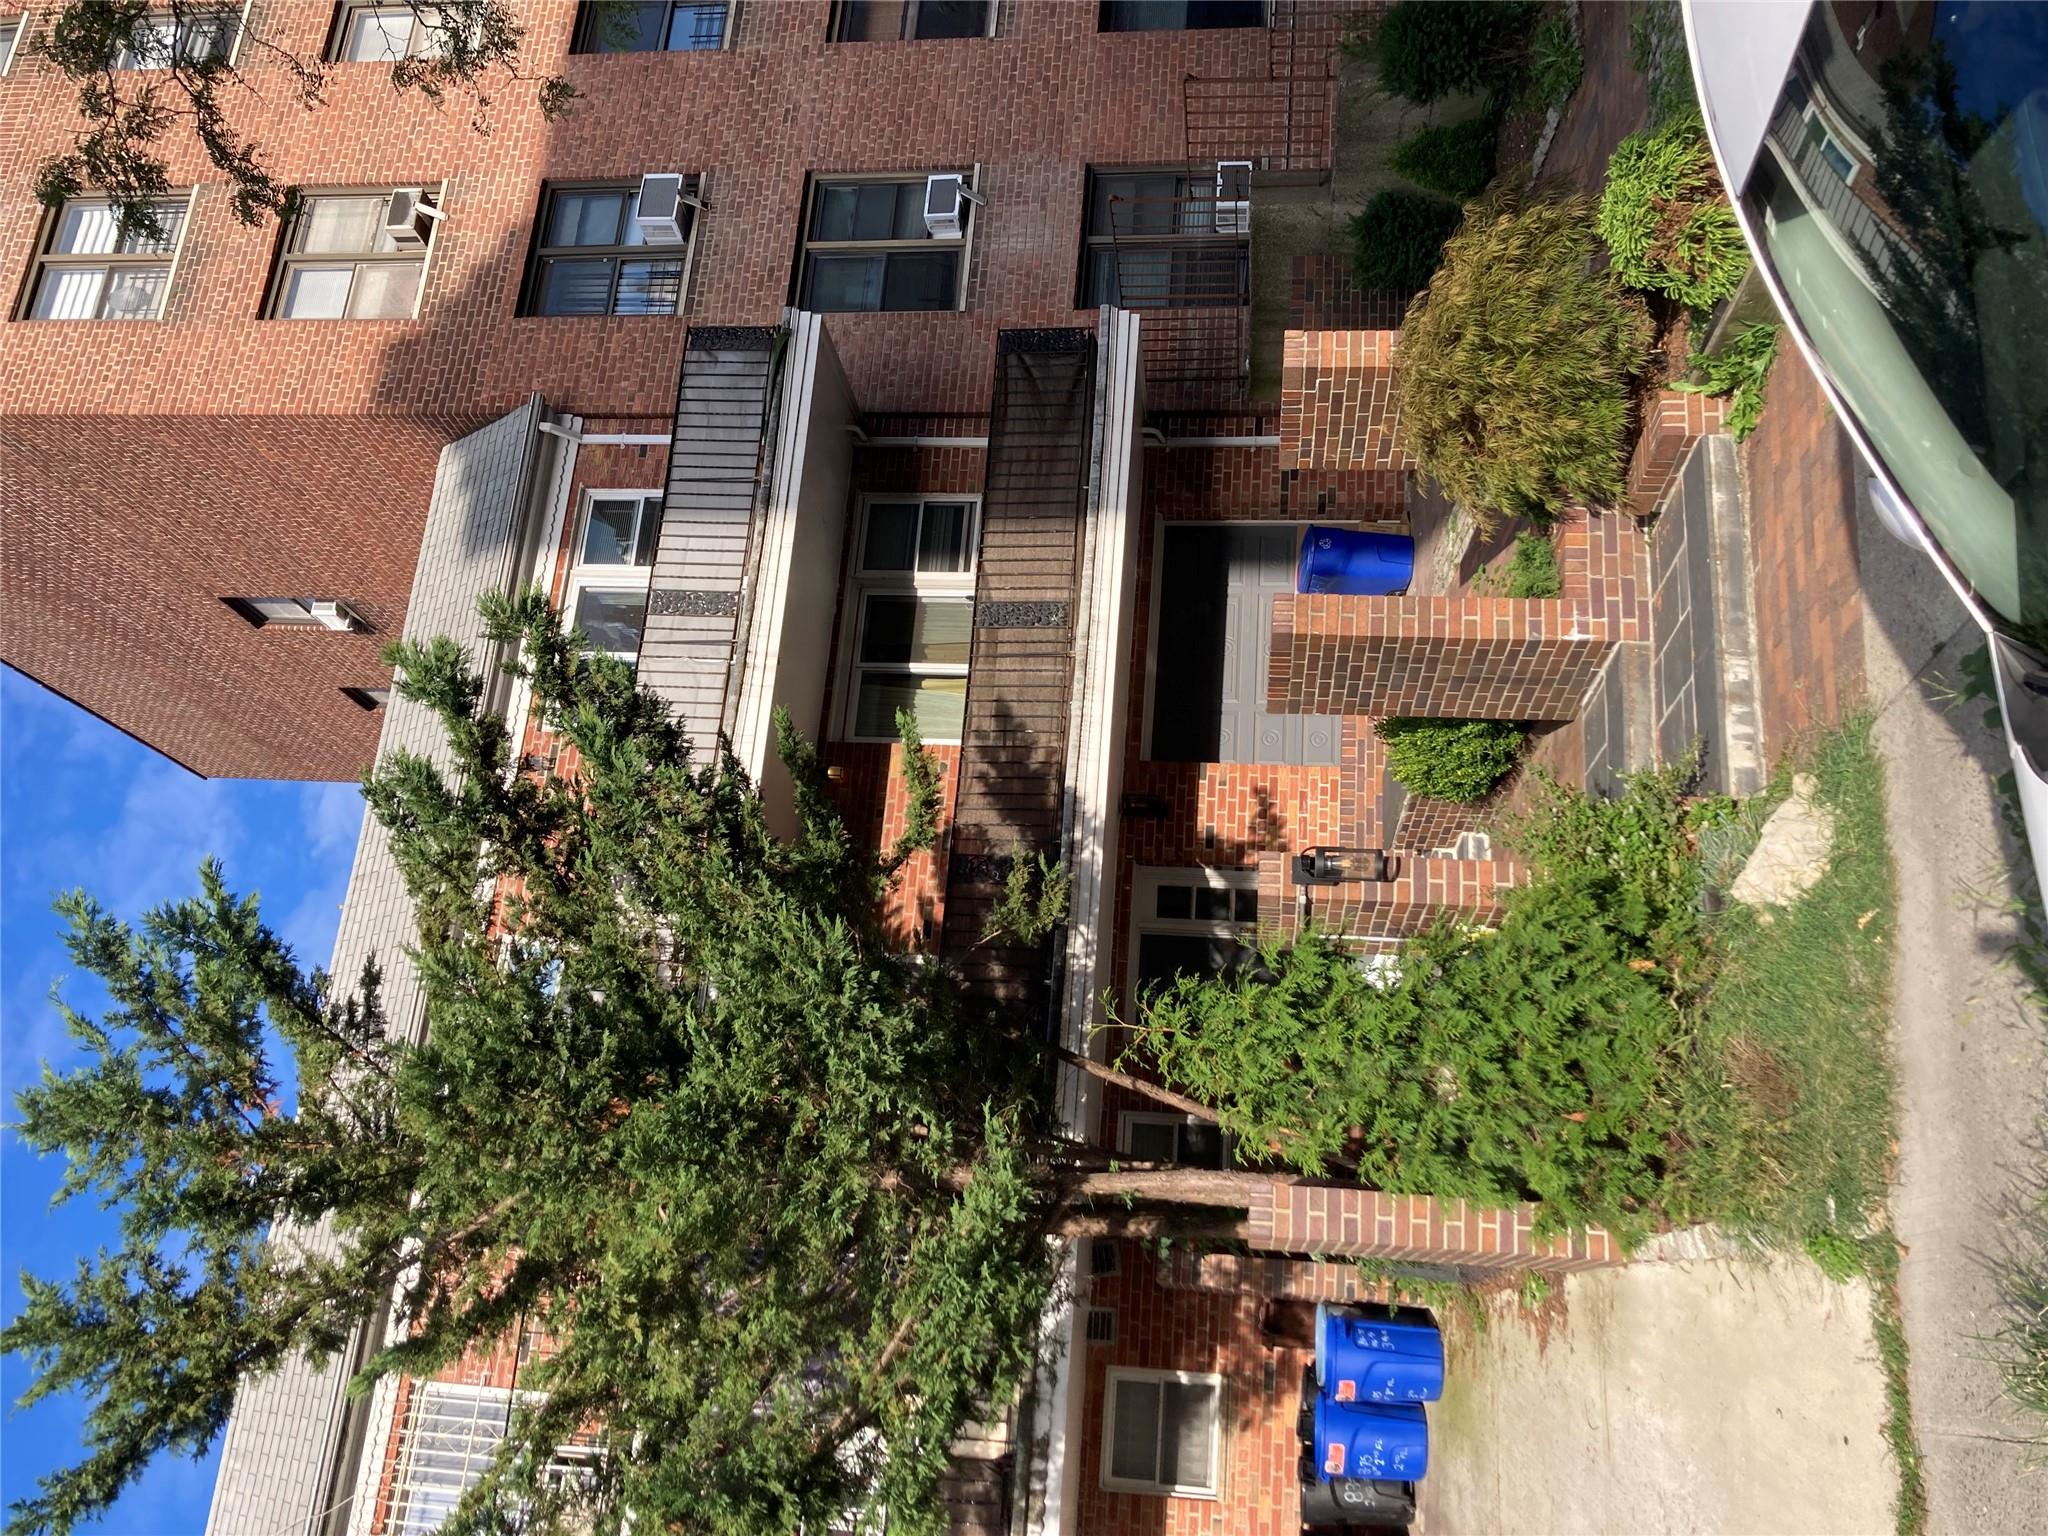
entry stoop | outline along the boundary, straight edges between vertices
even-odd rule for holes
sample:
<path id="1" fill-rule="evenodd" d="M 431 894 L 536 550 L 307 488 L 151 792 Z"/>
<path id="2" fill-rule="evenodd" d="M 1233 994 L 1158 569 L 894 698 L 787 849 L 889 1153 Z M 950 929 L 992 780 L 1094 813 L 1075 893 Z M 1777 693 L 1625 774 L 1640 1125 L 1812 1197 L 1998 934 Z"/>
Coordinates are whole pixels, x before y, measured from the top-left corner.
<path id="1" fill-rule="evenodd" d="M 1619 643 L 1588 691 L 1580 716 L 1584 745 L 1584 788 L 1590 793 L 1612 798 L 1621 796 L 1623 776 L 1654 767 L 1659 762 L 1652 644 L 1645 641 Z"/>
<path id="2" fill-rule="evenodd" d="M 1698 440 L 1660 504 L 1651 530 L 1653 685 L 1656 755 L 1661 762 L 1675 761 L 1697 738 L 1703 745 L 1701 788 L 1742 797 L 1760 790 L 1766 780 L 1756 692 L 1756 650 L 1746 516 L 1739 487 L 1735 446 L 1730 436 L 1716 433 Z"/>

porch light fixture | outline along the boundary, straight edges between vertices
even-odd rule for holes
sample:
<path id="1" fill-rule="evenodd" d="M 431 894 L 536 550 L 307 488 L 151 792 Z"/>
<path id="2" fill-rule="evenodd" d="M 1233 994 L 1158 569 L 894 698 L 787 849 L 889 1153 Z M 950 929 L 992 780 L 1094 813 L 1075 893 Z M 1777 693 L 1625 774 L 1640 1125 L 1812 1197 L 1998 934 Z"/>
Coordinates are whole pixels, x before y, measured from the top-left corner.
<path id="1" fill-rule="evenodd" d="M 1346 883 L 1384 882 L 1394 878 L 1391 864 L 1386 850 L 1315 846 L 1296 856 L 1294 862 L 1294 882 L 1301 885 L 1334 885 Z"/>

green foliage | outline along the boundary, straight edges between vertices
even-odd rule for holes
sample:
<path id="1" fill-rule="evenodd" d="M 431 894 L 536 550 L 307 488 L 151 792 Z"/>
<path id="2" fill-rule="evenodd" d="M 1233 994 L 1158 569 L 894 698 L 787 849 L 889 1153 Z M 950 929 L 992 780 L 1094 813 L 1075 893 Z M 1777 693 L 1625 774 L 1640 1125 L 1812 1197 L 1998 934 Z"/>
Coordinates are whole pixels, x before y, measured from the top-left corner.
<path id="1" fill-rule="evenodd" d="M 1416 796 L 1468 804 L 1485 798 L 1515 767 L 1526 734 L 1520 725 L 1500 721 L 1393 718 L 1377 722 L 1376 732 L 1387 747 L 1387 772 Z"/>
<path id="2" fill-rule="evenodd" d="M 1532 88 L 1544 107 L 1561 110 L 1578 90 L 1583 74 L 1583 54 L 1577 31 L 1568 15 L 1562 10 L 1554 10 L 1537 26 L 1530 40 L 1529 67 Z"/>
<path id="3" fill-rule="evenodd" d="M 1402 189 L 1389 189 L 1376 194 L 1352 221 L 1354 276 L 1359 287 L 1409 293 L 1428 283 L 1451 236 L 1462 218 L 1457 206 L 1438 197 Z"/>
<path id="4" fill-rule="evenodd" d="M 1541 1271 L 1530 1270 L 1523 1273 L 1518 1286 L 1518 1303 L 1524 1311 L 1534 1313 L 1546 1306 L 1555 1294 L 1555 1284 L 1551 1277 Z"/>
<path id="5" fill-rule="evenodd" d="M 1885 1417 L 1882 1431 L 1898 1473 L 1899 1485 L 1894 1502 L 1895 1536 L 1925 1536 L 1929 1514 L 1923 1461 L 1914 1426 L 1909 1380 L 1909 1359 L 1898 1289 L 1899 1247 L 1889 1232 L 1879 1231 L 1867 1241 L 1865 1267 L 1872 1280 L 1872 1333 L 1884 1379 Z"/>
<path id="6" fill-rule="evenodd" d="M 1411 304 L 1403 325 L 1396 374 L 1400 434 L 1421 469 L 1483 524 L 1507 516 L 1547 517 L 1571 501 L 1609 502 L 1620 496 L 1632 377 L 1644 365 L 1651 326 L 1640 302 L 1625 294 L 1612 274 L 1590 270 L 1596 247 L 1589 199 L 1528 200 L 1503 188 L 1469 207 L 1426 291 Z"/>
<path id="7" fill-rule="evenodd" d="M 123 233 L 162 233 L 148 202 L 170 190 L 170 157 L 163 140 L 183 125 L 228 184 L 230 210 L 244 225 L 293 212 L 298 190 L 275 179 L 258 144 L 237 125 L 238 108 L 249 87 L 234 59 L 254 55 L 284 71 L 287 101 L 309 111 L 323 104 L 329 64 L 267 31 L 263 6 L 244 16 L 241 0 L 69 0 L 26 46 L 76 86 L 79 126 L 70 149 L 41 161 L 33 177 L 37 199 L 50 208 L 87 192 L 111 199 Z M 560 76 L 528 76 L 518 65 L 524 29 L 514 0 L 473 0 L 460 6 L 405 0 L 429 45 L 390 64 L 391 83 L 440 108 L 451 94 L 466 98 L 479 131 L 486 131 L 492 83 L 497 76 L 532 86 L 544 118 L 558 118 L 574 100 L 576 89 Z M 175 23 L 168 33 L 149 24 L 152 17 Z M 124 57 L 139 61 L 142 68 L 115 68 Z M 240 32 L 241 53 L 230 47 Z"/>
<path id="8" fill-rule="evenodd" d="M 1610 158 L 1598 215 L 1599 233 L 1612 254 L 1616 272 L 1629 286 L 1663 293 L 1696 310 L 1708 309 L 1734 292 L 1749 268 L 1747 249 L 1721 185 L 1702 122 L 1696 114 L 1682 114 L 1623 140 Z"/>
<path id="9" fill-rule="evenodd" d="M 1679 0 L 1643 0 L 1634 9 L 1630 24 L 1631 52 L 1636 71 L 1645 78 L 1653 127 L 1676 117 L 1699 111 L 1692 78 Z"/>
<path id="10" fill-rule="evenodd" d="M 1042 943 L 1067 917 L 1073 878 L 1062 862 L 1051 859 L 1042 851 L 1033 857 L 1020 848 L 1012 851 L 1002 893 L 991 907 L 983 933 L 988 940 L 1029 947 Z"/>
<path id="11" fill-rule="evenodd" d="M 1479 195 L 1494 178 L 1496 125 L 1493 117 L 1484 115 L 1443 126 L 1425 127 L 1393 149 L 1389 159 L 1393 169 L 1421 188 L 1445 195 L 1461 203 Z"/>
<path id="12" fill-rule="evenodd" d="M 1537 6 L 1516 0 L 1397 0 L 1370 34 L 1369 50 L 1376 63 L 1380 84 L 1387 92 L 1425 106 L 1449 95 L 1497 86 L 1519 70 Z"/>
<path id="13" fill-rule="evenodd" d="M 1562 584 L 1554 546 L 1548 537 L 1534 532 L 1519 535 L 1502 579 L 1501 592 L 1506 597 L 1531 599 L 1554 598 L 1561 594 Z"/>
<path id="14" fill-rule="evenodd" d="M 1780 327 L 1773 322 L 1750 325 L 1713 355 L 1692 351 L 1688 357 L 1688 369 L 1700 377 L 1674 384 L 1678 390 L 1728 398 L 1729 405 L 1725 421 L 1736 441 L 1741 441 L 1754 430 L 1760 419 L 1769 375 L 1776 358 Z"/>
<path id="15" fill-rule="evenodd" d="M 919 728 L 912 712 L 898 708 L 894 717 L 903 750 L 903 770 L 906 787 L 904 828 L 884 860 L 885 871 L 893 873 L 914 854 L 935 847 L 938 834 L 938 819 L 943 803 L 940 766 L 936 757 L 924 748 Z"/>
<path id="16" fill-rule="evenodd" d="M 1826 1277 L 1837 1282 L 1845 1282 L 1863 1274 L 1865 1269 L 1865 1247 L 1861 1240 L 1829 1229 L 1807 1233 L 1803 1243 L 1804 1251 Z"/>

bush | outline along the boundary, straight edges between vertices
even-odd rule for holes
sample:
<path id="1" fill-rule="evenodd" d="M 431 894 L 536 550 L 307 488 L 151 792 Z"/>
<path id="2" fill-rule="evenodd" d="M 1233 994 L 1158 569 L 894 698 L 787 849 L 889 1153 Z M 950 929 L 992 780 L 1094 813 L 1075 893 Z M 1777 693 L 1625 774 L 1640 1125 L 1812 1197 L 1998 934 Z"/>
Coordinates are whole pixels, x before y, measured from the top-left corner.
<path id="1" fill-rule="evenodd" d="M 1388 773 L 1416 796 L 1468 804 L 1483 799 L 1514 769 L 1525 735 L 1522 726 L 1500 721 L 1397 718 L 1379 721 L 1375 730 L 1387 748 Z"/>
<path id="2" fill-rule="evenodd" d="M 1631 378 L 1644 364 L 1650 329 L 1647 313 L 1610 273 L 1593 273 L 1592 203 L 1585 197 L 1532 201 L 1504 188 L 1465 209 L 1463 224 L 1444 246 L 1441 265 L 1404 319 L 1395 374 L 1401 438 L 1420 468 L 1484 525 L 1504 515 L 1546 517 L 1572 499 L 1608 502 L 1620 496 Z"/>
<path id="3" fill-rule="evenodd" d="M 1686 392 L 1701 392 L 1729 400 L 1725 421 L 1735 440 L 1740 441 L 1756 428 L 1763 407 L 1767 380 L 1776 356 L 1779 328 L 1775 323 L 1752 324 L 1712 356 L 1695 351 L 1688 355 L 1688 370 L 1699 375 L 1699 379 L 1678 382 L 1674 387 Z"/>
<path id="4" fill-rule="evenodd" d="M 1502 595 L 1513 598 L 1554 598 L 1561 594 L 1561 578 L 1554 548 L 1550 540 L 1541 534 L 1525 533 L 1517 538 L 1514 551 L 1504 571 L 1501 587 Z"/>
<path id="5" fill-rule="evenodd" d="M 1396 0 L 1371 35 L 1369 48 L 1377 63 L 1380 84 L 1390 93 L 1424 105 L 1451 95 L 1500 84 L 1519 68 L 1536 7 L 1526 3 L 1489 3 L 1485 0 Z"/>
<path id="6" fill-rule="evenodd" d="M 1429 282 L 1448 240 L 1459 225 L 1461 214 L 1457 206 L 1434 196 L 1400 189 L 1379 192 L 1352 222 L 1355 278 L 1360 287 L 1412 293 Z"/>
<path id="7" fill-rule="evenodd" d="M 1649 0 L 1637 7 L 1630 24 L 1632 62 L 1646 83 L 1652 125 L 1659 125 L 1674 117 L 1700 111 L 1694 90 L 1679 0 Z"/>
<path id="8" fill-rule="evenodd" d="M 1578 35 L 1568 15 L 1561 10 L 1550 14 L 1535 30 L 1530 43 L 1529 66 L 1532 87 L 1545 108 L 1562 109 L 1577 91 L 1583 75 L 1583 55 Z"/>
<path id="9" fill-rule="evenodd" d="M 1690 112 L 1623 140 L 1611 157 L 1599 210 L 1599 231 L 1613 256 L 1616 273 L 1630 286 L 1661 292 L 1694 309 L 1704 310 L 1733 293 L 1748 269 L 1748 257 L 1741 233 L 1724 193 L 1700 118 Z"/>
<path id="10" fill-rule="evenodd" d="M 1483 116 L 1444 126 L 1425 128 L 1393 149 L 1390 160 L 1393 169 L 1419 186 L 1463 202 L 1478 196 L 1494 178 L 1496 126 L 1491 117 Z"/>

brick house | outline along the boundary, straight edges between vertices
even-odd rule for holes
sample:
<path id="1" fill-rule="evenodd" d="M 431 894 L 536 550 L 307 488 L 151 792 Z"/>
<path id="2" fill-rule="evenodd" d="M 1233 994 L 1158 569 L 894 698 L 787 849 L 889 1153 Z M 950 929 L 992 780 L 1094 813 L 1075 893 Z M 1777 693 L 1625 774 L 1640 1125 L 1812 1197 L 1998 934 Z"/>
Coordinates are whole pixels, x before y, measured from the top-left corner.
<path id="1" fill-rule="evenodd" d="M 630 660 L 704 743 L 726 734 L 775 802 L 774 709 L 815 734 L 854 829 L 885 842 L 904 814 L 894 709 L 913 708 L 948 770 L 943 844 L 907 869 L 888 914 L 904 945 L 948 958 L 974 992 L 1077 1050 L 1104 1053 L 1101 998 L 1178 971 L 1221 967 L 1257 933 L 1317 917 L 1372 947 L 1451 907 L 1482 917 L 1516 874 L 1449 808 L 1404 804 L 1388 783 L 1369 716 L 1391 708 L 1562 717 L 1636 618 L 1612 524 L 1568 534 L 1562 600 L 1295 598 L 1294 557 L 1306 522 L 1408 527 L 1408 478 L 1386 421 L 1390 332 L 1290 337 L 1280 409 L 1249 398 L 1250 298 L 1259 199 L 1327 169 L 1338 12 L 1307 0 L 899 5 L 757 0 L 633 7 L 638 49 L 600 52 L 587 6 L 548 0 L 528 6 L 527 68 L 565 73 L 582 97 L 552 125 L 508 86 L 479 138 L 462 113 L 394 97 L 381 66 L 405 18 L 353 0 L 257 0 L 252 22 L 286 47 L 338 61 L 319 113 L 256 101 L 251 129 L 280 171 L 315 194 L 288 229 L 237 226 L 216 177 L 179 142 L 163 241 L 117 241 L 103 207 L 38 208 L 29 177 L 74 131 L 64 88 L 1 35 L 1 266 L 18 276 L 0 379 L 0 649 L 8 662 L 203 774 L 347 778 L 393 747 L 432 750 L 434 724 L 387 692 L 377 649 L 394 634 L 452 633 L 477 647 L 476 598 L 540 582 L 601 647 Z M 1560 1269 L 1614 1258 L 1604 1233 L 1535 1243 L 1528 1214 L 1247 1179 L 1244 1259 L 1163 1262 L 1128 1241 L 1083 1245 L 1036 1380 L 955 1450 L 962 1530 L 1295 1532 L 1302 1305 L 1359 1291 L 1340 1255 Z M 432 1382 L 390 1381 L 360 1403 L 342 1396 L 349 1359 L 251 1382 L 231 1420 L 209 1530 L 359 1536 L 431 1530 L 493 1444 L 533 1340 L 514 1340 Z M 418 1030 L 421 1003 L 399 955 L 410 916 L 379 830 L 365 827 L 332 969 L 382 956 L 393 1028 Z M 1213 1133 L 1070 1072 L 1058 1105 L 1073 1133 L 1139 1156 L 1223 1164 Z M 977 943 L 1007 858 L 1019 847 L 1056 854 L 1076 876 L 1070 922 L 1043 953 Z M 1310 847 L 1395 850 L 1390 880 L 1304 885 L 1291 861 Z M 364 1321 L 357 1359 L 393 1320 Z"/>

